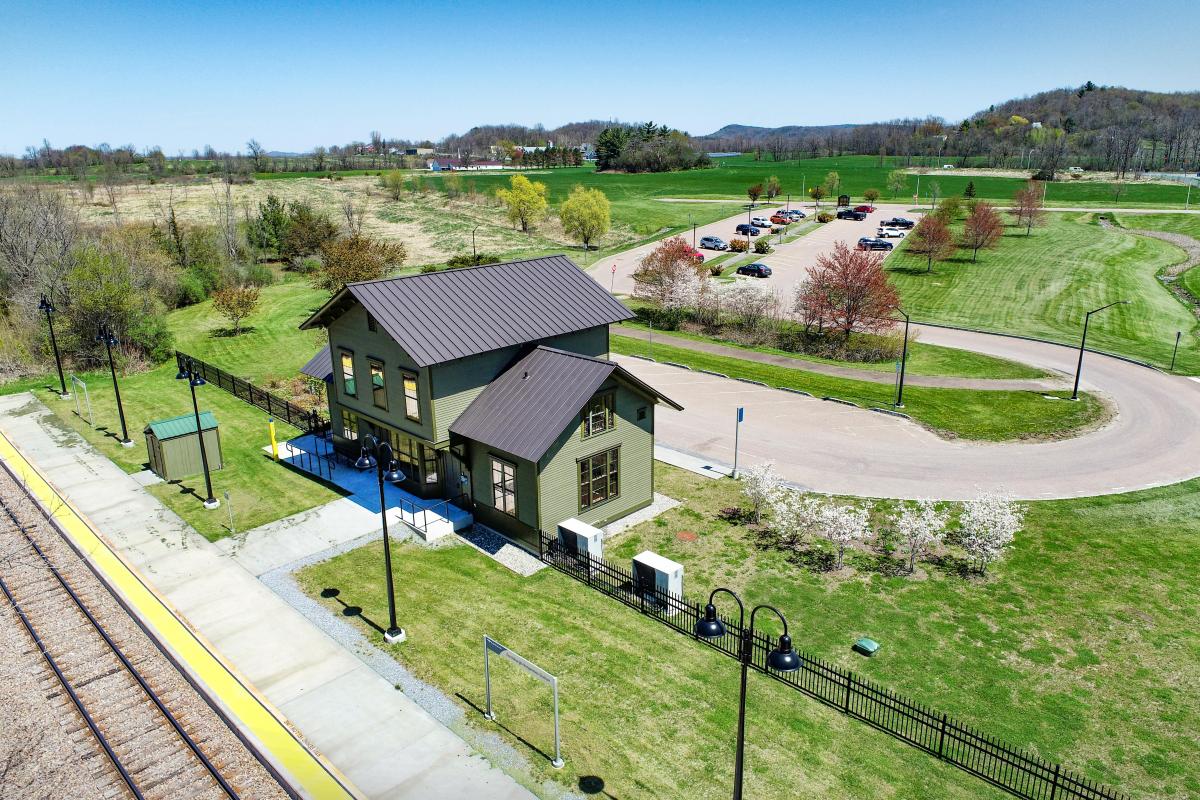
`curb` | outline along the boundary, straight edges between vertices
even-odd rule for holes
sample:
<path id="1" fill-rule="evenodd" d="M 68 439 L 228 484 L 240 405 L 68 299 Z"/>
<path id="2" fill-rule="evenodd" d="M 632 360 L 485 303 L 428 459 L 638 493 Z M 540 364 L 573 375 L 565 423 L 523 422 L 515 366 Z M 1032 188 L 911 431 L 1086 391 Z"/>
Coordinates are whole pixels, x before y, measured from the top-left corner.
<path id="1" fill-rule="evenodd" d="M 699 369 L 698 372 L 705 374 L 728 379 L 730 377 L 723 373 L 718 372 L 710 370 L 703 369 Z"/>
<path id="2" fill-rule="evenodd" d="M 871 407 L 867 410 L 909 420 L 913 419 L 909 415 L 890 409 L 882 407 Z"/>
<path id="3" fill-rule="evenodd" d="M 646 356 L 631 354 L 629 357 L 635 358 L 646 361 L 653 362 L 657 363 L 656 359 Z"/>
<path id="4" fill-rule="evenodd" d="M 846 400 L 830 396 L 824 396 L 820 399 L 827 401 L 858 408 L 862 408 L 859 404 Z"/>
<path id="5" fill-rule="evenodd" d="M 814 396 L 812 394 L 806 391 L 787 387 L 774 387 L 778 390 L 800 395 L 812 398 Z"/>
<path id="6" fill-rule="evenodd" d="M 661 362 L 661 363 L 672 366 L 689 370 L 689 372 L 693 368 L 687 365 L 675 362 L 667 361 Z"/>
<path id="7" fill-rule="evenodd" d="M 763 387 L 770 388 L 769 385 L 763 382 L 755 380 L 742 378 L 734 378 L 734 380 L 745 383 L 759 386 Z"/>
<path id="8" fill-rule="evenodd" d="M 923 321 L 913 319 L 913 324 L 942 329 L 953 330 L 1005 337 L 1057 346 L 1073 350 L 1079 350 L 1075 346 L 1037 337 L 1008 333 Z M 1170 374 L 1154 364 L 1129 357 L 1102 350 L 1086 347 L 1084 351 L 1095 354 L 1102 355 L 1153 370 L 1162 374 Z"/>

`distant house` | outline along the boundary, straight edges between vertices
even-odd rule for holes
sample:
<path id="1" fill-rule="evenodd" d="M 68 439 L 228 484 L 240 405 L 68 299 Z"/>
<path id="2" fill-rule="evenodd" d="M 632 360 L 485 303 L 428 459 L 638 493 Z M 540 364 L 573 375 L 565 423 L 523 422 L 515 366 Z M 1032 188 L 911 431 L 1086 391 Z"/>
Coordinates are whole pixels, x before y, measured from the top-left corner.
<path id="1" fill-rule="evenodd" d="M 327 382 L 334 448 L 351 457 L 358 457 L 361 437 L 370 434 L 391 444 L 405 478 L 402 487 L 425 498 L 445 498 L 468 509 L 476 521 L 528 546 L 536 546 L 538 530 L 550 531 L 571 517 L 600 527 L 649 505 L 653 498 L 654 415 L 657 404 L 680 407 L 609 359 L 609 324 L 633 318 L 627 309 L 563 255 L 350 284 L 301 325 L 303 329 L 326 327 L 330 345 L 305 366 L 304 373 Z"/>

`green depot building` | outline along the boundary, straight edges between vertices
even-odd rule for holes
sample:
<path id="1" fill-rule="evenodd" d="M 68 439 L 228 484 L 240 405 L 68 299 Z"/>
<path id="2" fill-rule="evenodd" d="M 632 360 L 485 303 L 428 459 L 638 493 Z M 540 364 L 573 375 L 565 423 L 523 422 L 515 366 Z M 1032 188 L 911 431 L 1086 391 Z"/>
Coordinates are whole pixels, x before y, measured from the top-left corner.
<path id="1" fill-rule="evenodd" d="M 338 293 L 300 327 L 328 329 L 329 345 L 305 366 L 303 373 L 327 381 L 334 448 L 350 457 L 359 455 L 359 438 L 369 434 L 390 443 L 406 477 L 401 487 L 423 498 L 446 498 L 470 511 L 477 521 L 513 539 L 536 547 L 538 529 L 552 533 L 560 522 L 572 518 L 600 527 L 651 504 L 654 495 L 654 416 L 657 403 L 683 409 L 609 359 L 609 326 L 634 315 L 565 256 L 554 256 L 351 284 Z"/>

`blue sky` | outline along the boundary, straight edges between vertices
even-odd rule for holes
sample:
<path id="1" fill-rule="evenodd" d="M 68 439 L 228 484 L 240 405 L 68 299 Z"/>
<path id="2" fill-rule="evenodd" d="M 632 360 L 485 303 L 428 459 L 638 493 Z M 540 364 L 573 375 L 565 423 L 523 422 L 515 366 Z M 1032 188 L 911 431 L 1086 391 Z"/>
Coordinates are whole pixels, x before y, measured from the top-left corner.
<path id="1" fill-rule="evenodd" d="M 730 122 L 764 125 L 858 122 L 931 114 L 957 120 L 994 102 L 1084 80 L 1156 90 L 1200 90 L 1200 2 L 1189 0 L 990 2 L 971 0 L 901 0 L 897 2 L 665 3 L 612 0 L 602 3 L 507 3 L 261 2 L 24 2 L 0 1 L 0 152 L 17 153 L 47 137 L 56 147 L 71 143 L 157 145 L 170 154 L 205 146 L 238 151 L 251 136 L 274 150 L 295 150 L 365 138 L 373 128 L 394 137 L 435 138 L 489 121 L 553 125 L 580 119 L 654 120 L 701 135 Z"/>

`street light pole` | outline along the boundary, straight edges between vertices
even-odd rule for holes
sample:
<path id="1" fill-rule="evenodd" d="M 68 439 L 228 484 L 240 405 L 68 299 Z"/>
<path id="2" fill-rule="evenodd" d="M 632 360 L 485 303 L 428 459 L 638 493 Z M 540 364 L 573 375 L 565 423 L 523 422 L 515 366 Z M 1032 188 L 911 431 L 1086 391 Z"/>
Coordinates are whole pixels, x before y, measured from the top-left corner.
<path id="1" fill-rule="evenodd" d="M 477 224 L 472 230 L 472 242 L 473 260 L 473 264 L 478 265 L 478 257 L 476 247 L 476 232 L 479 226 Z"/>
<path id="2" fill-rule="evenodd" d="M 206 385 L 205 379 L 196 372 L 194 361 L 189 358 L 185 361 L 181 361 L 179 371 L 175 379 L 188 379 L 193 404 L 194 418 L 199 444 L 206 486 L 207 494 L 203 504 L 205 508 L 210 510 L 218 508 L 221 503 L 215 498 L 212 486 L 210 470 L 198 406 L 196 387 Z"/>
<path id="3" fill-rule="evenodd" d="M 118 342 L 112 330 L 107 323 L 102 323 L 99 328 L 97 339 L 105 344 L 114 390 L 122 431 L 122 437 L 119 443 L 124 447 L 132 447 L 133 443 L 128 436 L 126 421 L 119 389 L 111 347 Z"/>
<path id="4" fill-rule="evenodd" d="M 1078 357 L 1076 375 L 1075 375 L 1073 392 L 1071 400 L 1078 401 L 1078 391 L 1089 323 L 1091 316 L 1116 305 L 1127 305 L 1131 301 L 1123 300 L 1114 302 L 1102 307 L 1086 312 L 1084 325 Z"/>
<path id="5" fill-rule="evenodd" d="M 1175 365 L 1176 357 L 1182 333 L 1181 331 L 1177 331 L 1171 362 L 1169 369 L 1169 371 L 1173 371 Z"/>
<path id="6" fill-rule="evenodd" d="M 401 483 L 406 476 L 399 470 L 394 458 L 394 453 L 389 443 L 380 441 L 373 435 L 367 434 L 363 439 L 361 455 L 354 465 L 360 469 L 375 468 L 377 472 L 384 554 L 389 613 L 389 625 L 384 634 L 385 641 L 392 644 L 406 641 L 406 632 L 398 626 L 397 621 L 395 597 L 390 548 L 390 541 L 386 516 L 385 479 L 394 483 Z"/>
<path id="7" fill-rule="evenodd" d="M 738 722 L 732 800 L 743 800 L 743 786 L 746 706 L 748 671 L 753 660 L 754 644 L 754 620 L 758 611 L 766 609 L 774 613 L 783 624 L 783 634 L 779 637 L 777 647 L 768 654 L 766 661 L 768 671 L 783 673 L 797 671 L 802 660 L 793 648 L 786 617 L 773 606 L 761 604 L 752 609 L 749 627 L 745 623 L 745 610 L 741 598 L 734 592 L 721 586 L 711 592 L 703 617 L 697 620 L 694 629 L 696 637 L 707 640 L 723 639 L 727 632 L 724 624 L 717 616 L 713 601 L 718 593 L 726 593 L 737 602 L 739 609 L 739 651 L 738 656 L 741 666 Z"/>
<path id="8" fill-rule="evenodd" d="M 903 341 L 899 383 L 896 402 L 896 408 L 900 408 L 904 407 L 903 400 L 903 392 L 906 366 L 907 346 L 909 334 L 910 316 L 900 308 L 896 306 L 896 311 L 904 316 L 905 322 L 904 337 Z"/>
<path id="9" fill-rule="evenodd" d="M 59 350 L 57 344 L 53 326 L 52 316 L 56 310 L 46 295 L 42 294 L 38 308 L 45 313 L 48 325 L 50 341 L 55 358 L 58 375 L 60 379 L 60 399 L 66 399 L 70 397 L 65 385 L 65 379 Z"/>

